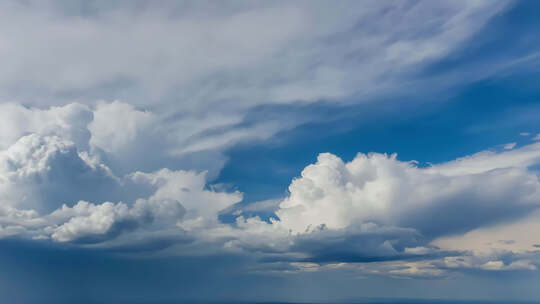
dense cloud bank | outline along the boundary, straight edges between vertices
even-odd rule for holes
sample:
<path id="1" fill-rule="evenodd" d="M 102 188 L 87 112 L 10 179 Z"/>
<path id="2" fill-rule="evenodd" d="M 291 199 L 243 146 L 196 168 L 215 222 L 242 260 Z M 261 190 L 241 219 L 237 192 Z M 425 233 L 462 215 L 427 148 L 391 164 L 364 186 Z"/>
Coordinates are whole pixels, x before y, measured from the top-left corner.
<path id="1" fill-rule="evenodd" d="M 29 121 L 27 125 L 11 124 L 11 134 L 20 134 L 19 138 L 3 136 L 3 149 L 0 153 L 1 185 L 0 236 L 28 239 L 38 242 L 70 243 L 75 246 L 94 247 L 115 251 L 161 251 L 169 255 L 221 253 L 251 255 L 271 269 L 281 269 L 303 271 L 350 263 L 389 263 L 387 273 L 396 272 L 391 263 L 411 263 L 401 275 L 434 276 L 461 269 L 500 270 L 535 270 L 539 261 L 533 247 L 517 252 L 499 250 L 478 255 L 468 249 L 442 249 L 434 244 L 438 239 L 519 220 L 540 207 L 540 183 L 533 167 L 540 161 L 540 144 L 535 142 L 518 148 L 482 152 L 449 162 L 422 167 L 413 162 L 400 161 L 395 154 L 359 154 L 349 163 L 330 153 L 321 153 L 316 162 L 308 166 L 290 183 L 288 197 L 272 203 L 274 216 L 266 221 L 257 216 L 245 217 L 242 208 L 235 210 L 235 223 L 225 223 L 219 220 L 220 215 L 242 200 L 242 193 L 209 184 L 205 172 L 163 169 L 149 172 L 135 171 L 119 176 L 109 165 L 107 156 L 115 149 L 113 143 L 124 146 L 139 135 L 139 123 L 147 125 L 154 115 L 136 110 L 121 102 L 101 103 L 94 108 L 76 104 L 42 110 L 13 105 L 4 105 L 5 115 L 16 122 L 18 115 Z M 119 114 L 135 119 L 124 128 L 95 124 Z M 243 208 L 257 210 L 265 202 Z"/>

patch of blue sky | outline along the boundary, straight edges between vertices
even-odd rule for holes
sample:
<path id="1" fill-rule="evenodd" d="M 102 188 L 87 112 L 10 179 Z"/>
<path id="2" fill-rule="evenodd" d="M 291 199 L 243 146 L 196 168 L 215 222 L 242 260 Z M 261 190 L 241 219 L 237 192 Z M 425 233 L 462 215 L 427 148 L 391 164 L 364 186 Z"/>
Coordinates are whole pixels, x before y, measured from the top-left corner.
<path id="1" fill-rule="evenodd" d="M 465 78 L 469 73 L 477 75 L 478 79 L 457 81 L 449 87 L 442 85 L 440 90 L 420 89 L 411 94 L 389 94 L 382 100 L 372 100 L 351 105 L 338 105 L 322 102 L 310 105 L 269 107 L 257 108 L 250 113 L 251 119 L 264 119 L 270 115 L 284 115 L 293 119 L 305 116 L 318 117 L 293 129 L 281 132 L 268 141 L 248 143 L 235 146 L 227 152 L 229 160 L 216 182 L 233 184 L 246 195 L 243 204 L 284 196 L 291 179 L 298 175 L 305 166 L 315 161 L 317 155 L 322 152 L 332 152 L 348 162 L 359 152 L 397 153 L 400 160 L 417 160 L 420 166 L 447 161 L 487 149 L 503 149 L 504 144 L 516 142 L 516 147 L 530 142 L 540 130 L 540 73 L 536 68 L 540 59 L 530 54 L 540 54 L 540 36 L 534 34 L 540 23 L 536 13 L 540 7 L 540 3 L 531 1 L 518 2 L 512 9 L 493 19 L 485 28 L 452 54 L 440 61 L 432 63 L 415 76 L 422 79 L 435 78 L 453 74 Z M 519 136 L 526 131 L 531 136 Z"/>

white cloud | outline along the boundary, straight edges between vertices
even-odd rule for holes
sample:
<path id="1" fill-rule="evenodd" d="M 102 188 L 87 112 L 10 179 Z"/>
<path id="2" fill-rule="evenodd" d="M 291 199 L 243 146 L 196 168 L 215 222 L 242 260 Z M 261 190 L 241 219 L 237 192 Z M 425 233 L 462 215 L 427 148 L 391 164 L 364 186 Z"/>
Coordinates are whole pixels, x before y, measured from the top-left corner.
<path id="1" fill-rule="evenodd" d="M 117 162 L 141 162 L 137 147 L 146 146 L 153 153 L 170 154 L 174 157 L 190 157 L 191 163 L 208 164 L 195 169 L 219 170 L 223 163 L 216 154 L 240 141 L 263 140 L 302 123 L 304 119 L 286 119 L 279 116 L 244 124 L 251 111 L 261 106 L 325 101 L 329 102 L 362 101 L 377 95 L 402 90 L 404 83 L 411 84 L 417 78 L 410 75 L 451 52 L 476 33 L 495 15 L 506 7 L 506 0 L 494 4 L 488 1 L 405 1 L 396 3 L 351 1 L 337 5 L 322 1 L 220 4 L 212 3 L 186 5 L 172 2 L 141 7 L 129 3 L 105 5 L 97 2 L 74 7 L 52 3 L 8 1 L 0 5 L 0 66 L 0 99 L 19 101 L 42 108 L 70 103 L 74 96 L 82 103 L 95 107 L 91 143 L 109 152 L 116 152 Z M 6 129 L 4 137 L 12 143 L 21 135 Z M 163 162 L 147 160 L 150 171 L 164 167 Z M 127 101 L 130 105 L 115 102 L 110 104 L 95 103 L 103 98 Z M 203 156 L 199 151 L 214 151 L 212 156 Z M 450 85 L 450 81 L 439 81 L 436 86 Z M 78 119 L 82 125 L 90 123 L 91 119 Z M 122 164 L 124 171 L 138 170 Z M 429 31 L 425 30 L 429 19 Z"/>
<path id="2" fill-rule="evenodd" d="M 35 134 L 31 134 L 21 138 L 6 150 L 0 152 L 0 198 L 2 206 L 8 206 L 25 209 L 30 208 L 40 211 L 50 211 L 64 203 L 71 203 L 83 198 L 100 198 L 113 188 L 117 182 L 116 178 L 106 166 L 98 163 L 87 154 L 78 152 L 74 143 L 56 136 L 43 136 Z"/>
<path id="3" fill-rule="evenodd" d="M 320 154 L 317 163 L 304 168 L 300 178 L 294 180 L 289 187 L 290 195 L 281 203 L 280 208 L 276 213 L 280 219 L 278 224 L 298 233 L 323 225 L 331 229 L 342 229 L 358 222 L 373 222 L 402 227 L 416 228 L 424 234 L 449 234 L 499 220 L 505 216 L 513 216 L 511 209 L 521 210 L 540 203 L 540 184 L 535 174 L 527 171 L 524 167 L 528 162 L 516 163 L 510 168 L 498 160 L 508 157 L 505 152 L 489 156 L 493 167 L 483 171 L 467 172 L 469 161 L 458 163 L 463 172 L 455 175 L 457 164 L 448 163 L 428 168 L 418 168 L 413 163 L 397 161 L 396 157 L 372 153 L 368 155 L 360 154 L 350 163 L 345 163 L 333 154 Z M 516 155 L 533 153 L 531 145 L 516 151 Z M 470 216 L 452 212 L 466 207 Z M 534 151 L 536 159 L 540 154 L 540 148 Z"/>
<path id="4" fill-rule="evenodd" d="M 91 134 L 90 144 L 111 153 L 126 152 L 122 150 L 132 147 L 133 142 L 142 130 L 149 127 L 155 116 L 149 112 L 137 111 L 132 105 L 118 101 L 107 103 L 102 101 L 97 104 L 96 108 L 93 112 L 93 120 L 89 123 L 88 128 Z"/>
<path id="5" fill-rule="evenodd" d="M 179 201 L 186 210 L 185 218 L 182 222 L 177 224 L 183 229 L 190 230 L 214 226 L 219 225 L 218 217 L 218 213 L 223 210 L 242 200 L 242 194 L 238 191 L 230 193 L 206 190 L 206 172 L 198 173 L 191 171 L 172 171 L 167 169 L 164 169 L 151 173 L 136 172 L 129 176 L 136 184 L 148 184 L 157 188 L 155 192 L 149 199 L 154 201 L 175 200 Z"/>
<path id="6" fill-rule="evenodd" d="M 305 168 L 300 177 L 292 181 L 286 199 L 244 206 L 243 211 L 275 211 L 276 217 L 266 222 L 257 217 L 238 217 L 233 225 L 222 223 L 217 216 L 242 200 L 241 192 L 219 192 L 208 185 L 206 172 L 164 169 L 145 172 L 137 170 L 138 162 L 132 162 L 128 176 L 119 177 L 101 159 L 136 156 L 141 151 L 136 149 L 163 130 L 159 116 L 117 101 L 110 103 L 102 102 L 89 107 L 78 104 L 43 109 L 29 108 L 13 105 L 6 105 L 7 127 L 13 130 L 14 138 L 7 131 L 3 138 L 4 150 L 0 152 L 0 170 L 2 207 L 0 211 L 0 236 L 21 237 L 110 247 L 135 244 L 157 238 L 176 240 L 190 238 L 197 240 L 190 250 L 197 252 L 213 249 L 256 254 L 268 259 L 298 263 L 349 263 L 416 259 L 425 257 L 442 264 L 444 257 L 455 255 L 466 248 L 439 245 L 443 236 L 458 235 L 500 223 L 519 219 L 540 205 L 540 186 L 537 176 L 527 168 L 540 162 L 540 145 L 535 143 L 501 152 L 485 151 L 452 161 L 423 168 L 417 167 L 414 162 L 399 161 L 395 155 L 360 154 L 348 164 L 335 155 L 324 153 L 319 156 L 317 162 Z M 516 257 L 514 264 L 500 265 L 500 255 L 477 253 L 467 267 L 489 270 L 533 269 L 535 259 Z M 406 264 L 403 268 L 389 267 L 385 273 L 396 276 L 442 276 L 437 264 L 426 265 Z M 140 158 L 161 158 L 158 147 L 150 147 Z M 17 124 L 19 119 L 28 119 L 29 125 Z M 208 149 L 215 149 L 221 144 L 209 143 Z"/>
<path id="7" fill-rule="evenodd" d="M 526 249 L 510 263 L 500 264 L 502 257 L 493 253 L 476 253 L 467 264 L 452 266 L 447 258 L 472 247 L 442 246 L 443 237 L 468 233 L 496 224 L 516 221 L 540 206 L 540 186 L 537 176 L 527 168 L 539 162 L 540 148 L 536 143 L 501 152 L 482 152 L 456 160 L 424 168 L 417 167 L 414 162 L 399 161 L 395 155 L 360 154 L 348 164 L 335 155 L 324 153 L 319 156 L 317 162 L 306 167 L 299 178 L 292 181 L 288 196 L 278 202 L 270 201 L 244 207 L 246 211 L 274 210 L 278 218 L 266 222 L 256 217 L 238 217 L 234 226 L 220 222 L 218 215 L 243 199 L 240 192 L 219 192 L 208 185 L 205 172 L 163 169 L 148 173 L 136 171 L 124 177 L 117 177 L 90 151 L 79 151 L 73 142 L 55 135 L 32 134 L 23 137 L 1 153 L 2 207 L 0 214 L 0 236 L 21 237 L 87 244 L 92 243 L 113 247 L 117 244 L 136 244 L 154 238 L 178 239 L 187 236 L 197 240 L 190 250 L 228 250 L 236 252 L 250 252 L 266 259 L 299 263 L 349 263 L 406 260 L 402 266 L 381 267 L 387 275 L 410 277 L 444 275 L 441 264 L 453 269 L 470 268 L 489 270 L 534 269 L 536 260 L 526 256 Z M 427 264 L 417 265 L 407 260 L 424 258 L 434 260 Z M 97 194 L 102 192 L 115 194 L 116 202 Z M 515 248 L 508 242 L 501 242 L 502 249 Z M 95 191 L 99 185 L 111 187 L 108 191 Z M 512 233 L 507 233 L 504 238 L 510 240 Z M 529 239 L 529 249 L 535 244 Z"/>
<path id="8" fill-rule="evenodd" d="M 6 236 L 18 235 L 37 239 L 50 238 L 56 241 L 101 242 L 141 227 L 147 230 L 175 229 L 179 235 L 184 231 L 220 225 L 217 213 L 242 200 L 242 196 L 239 192 L 228 193 L 207 189 L 206 172 L 176 171 L 165 169 L 150 173 L 136 172 L 124 177 L 118 177 L 90 151 L 80 151 L 74 142 L 56 135 L 42 135 L 34 133 L 22 137 L 5 150 L 0 152 L 0 221 L 1 235 Z M 70 133 L 56 132 L 61 135 L 70 138 Z M 116 199 L 120 202 L 114 203 L 110 199 Z"/>
<path id="9" fill-rule="evenodd" d="M 324 2 L 275 2 L 263 4 L 198 4 L 187 7 L 169 2 L 159 6 L 149 5 L 142 9 L 128 4 L 108 6 L 92 5 L 93 12 L 86 15 L 70 12 L 60 5 L 47 5 L 31 2 L 25 5 L 9 1 L 2 4 L 0 34 L 3 44 L 0 54 L 10 54 L 1 64 L 4 68 L 0 75 L 0 86 L 16 93 L 21 84 L 47 94 L 105 88 L 119 82 L 117 93 L 127 92 L 125 98 L 156 102 L 176 88 L 185 98 L 182 108 L 193 109 L 200 102 L 217 104 L 235 98 L 237 103 L 252 102 L 256 99 L 278 102 L 331 98 L 348 94 L 360 87 L 365 91 L 381 76 L 391 71 L 398 71 L 445 55 L 484 25 L 487 20 L 503 8 L 507 2 L 467 1 L 382 3 L 377 1 L 358 3 L 353 1 L 337 5 Z M 349 71 L 365 71 L 351 79 Z M 355 55 L 348 66 L 344 55 Z M 425 19 L 429 19 L 430 31 L 425 31 Z M 354 29 L 354 35 L 343 36 Z M 236 79 L 236 84 L 225 80 Z"/>
<path id="10" fill-rule="evenodd" d="M 173 5 L 133 10 L 114 6 L 110 10 L 97 7 L 90 15 L 74 16 L 56 5 L 8 2 L 0 4 L 0 92 L 4 100 L 22 100 L 35 107 L 25 107 L 14 103 L 0 104 L 0 227 L 0 237 L 22 237 L 93 245 L 139 243 L 154 237 L 187 236 L 196 240 L 189 248 L 193 253 L 202 247 L 257 255 L 270 260 L 295 263 L 291 266 L 309 272 L 331 264 L 388 261 L 384 273 L 402 277 L 443 275 L 443 267 L 491 270 L 535 269 L 535 259 L 523 255 L 508 263 L 501 254 L 476 255 L 459 260 L 449 256 L 468 247 L 434 247 L 448 235 L 475 233 L 487 226 L 514 221 L 540 206 L 540 187 L 537 175 L 527 167 L 540 163 L 540 142 L 516 148 L 516 143 L 505 144 L 503 152 L 486 151 L 424 169 L 385 154 L 360 154 L 349 163 L 330 153 L 320 154 L 316 163 L 307 166 L 289 188 L 289 196 L 279 201 L 267 201 L 243 207 L 242 211 L 275 211 L 278 218 L 266 222 L 257 217 L 238 216 L 234 224 L 223 224 L 217 216 L 242 200 L 242 193 L 218 191 L 208 184 L 210 174 L 200 168 L 218 171 L 224 163 L 222 151 L 240 141 L 265 140 L 306 120 L 275 118 L 248 120 L 249 113 L 259 106 L 328 101 L 367 100 L 376 95 L 394 92 L 416 80 L 408 76 L 459 47 L 505 6 L 506 2 L 471 1 L 370 2 L 339 4 L 320 2 L 279 2 L 235 5 L 197 4 L 188 9 Z M 432 262 L 410 262 L 411 258 L 439 258 Z M 188 252 L 179 244 L 174 254 Z M 81 96 L 79 103 L 70 103 L 73 96 Z M 97 101 L 105 96 L 116 102 Z"/>
<path id="11" fill-rule="evenodd" d="M 79 201 L 71 207 L 65 204 L 50 213 L 43 212 L 39 213 L 32 210 L 21 210 L 14 207 L 4 206 L 0 213 L 0 226 L 6 236 L 17 235 L 40 239 L 47 238 L 60 242 L 99 243 L 136 230 L 153 231 L 161 231 L 174 230 L 176 235 L 181 235 L 188 231 L 198 231 L 217 227 L 221 225 L 217 218 L 220 211 L 240 201 L 242 197 L 240 193 L 228 193 L 205 189 L 206 183 L 205 174 L 186 171 L 175 171 L 164 170 L 152 173 L 135 173 L 123 182 L 129 182 L 131 178 L 141 187 L 149 186 L 154 188 L 153 194 L 145 198 L 140 198 L 132 202 L 112 202 L 92 203 L 84 201 Z M 33 206 L 39 210 L 40 206 Z"/>
<path id="12" fill-rule="evenodd" d="M 259 201 L 251 203 L 241 207 L 239 207 L 237 211 L 242 212 L 272 212 L 276 211 L 279 207 L 280 202 L 281 203 L 282 199 L 268 199 L 270 200 Z"/>
<path id="13" fill-rule="evenodd" d="M 528 270 L 537 270 L 537 266 L 535 265 L 539 260 L 537 256 L 535 261 L 531 260 L 530 257 L 526 259 L 508 261 L 508 256 L 513 254 L 510 252 L 498 252 L 491 255 L 477 256 L 453 257 L 447 257 L 435 263 L 450 269 L 467 269 L 469 270 L 474 269 L 488 271 L 505 271 Z"/>
<path id="14" fill-rule="evenodd" d="M 536 143 L 510 151 L 478 153 L 461 159 L 425 168 L 418 168 L 414 162 L 404 162 L 397 160 L 396 156 L 373 153 L 367 155 L 359 154 L 350 162 L 346 163 L 336 156 L 328 153 L 319 154 L 317 162 L 306 167 L 299 178 L 293 180 L 289 188 L 289 195 L 280 204 L 276 214 L 278 218 L 266 222 L 256 217 L 247 218 L 239 216 L 236 223 L 237 230 L 213 232 L 216 238 L 227 233 L 235 239 L 226 243 L 226 248 L 245 250 L 262 255 L 270 261 L 287 261 L 317 263 L 340 263 L 373 262 L 424 258 L 433 260 L 423 272 L 408 264 L 403 272 L 396 270 L 386 271 L 386 275 L 414 275 L 438 276 L 447 273 L 442 265 L 444 257 L 461 256 L 468 250 L 475 248 L 470 242 L 458 241 L 465 246 L 447 246 L 464 233 L 507 223 L 521 223 L 529 212 L 540 209 L 540 183 L 536 174 L 527 168 L 539 160 L 540 148 Z M 498 270 L 535 269 L 528 259 L 516 255 L 513 264 L 508 264 L 502 254 L 475 252 L 474 259 L 460 268 L 494 269 L 502 258 L 505 262 Z M 534 242 L 529 238 L 527 250 L 533 249 Z M 503 236 L 508 239 L 517 231 L 512 230 Z M 511 242 L 501 242 L 503 247 L 512 248 Z M 479 242 L 478 237 L 471 242 Z"/>
<path id="15" fill-rule="evenodd" d="M 476 153 L 472 155 L 456 159 L 456 160 L 430 167 L 427 171 L 430 171 L 448 176 L 455 176 L 467 174 L 472 174 L 485 172 L 496 169 L 518 167 L 525 168 L 534 165 L 540 161 L 540 143 L 534 143 L 511 151 L 507 151 L 503 153 L 499 153 L 491 151 L 484 151 Z"/>
<path id="16" fill-rule="evenodd" d="M 56 217 L 69 214 L 68 219 L 66 222 L 57 227 L 46 228 L 45 231 L 49 230 L 51 233 L 51 238 L 61 242 L 70 241 L 84 237 L 105 235 L 111 231 L 115 225 L 120 225 L 124 222 L 128 222 L 132 219 L 127 205 L 121 203 L 115 204 L 108 202 L 98 205 L 91 204 L 87 202 L 81 201 L 71 208 L 64 205 L 60 210 L 53 212 L 51 216 Z"/>
<path id="17" fill-rule="evenodd" d="M 88 107 L 77 103 L 73 103 L 60 107 L 51 107 L 45 110 L 25 107 L 21 105 L 13 103 L 0 104 L 0 119 L 3 123 L 0 132 L 0 148 L 5 149 L 16 142 L 21 137 L 30 133 L 36 133 L 44 135 L 57 135 L 74 142 L 78 144 L 80 148 L 86 148 L 90 137 L 90 133 L 86 126 L 93 120 L 93 113 Z"/>
<path id="18" fill-rule="evenodd" d="M 187 171 L 172 171 L 165 169 L 152 173 L 136 172 L 127 178 L 142 186 L 149 185 L 155 188 L 154 194 L 146 198 L 137 199 L 134 203 L 115 203 L 107 202 L 99 204 L 94 204 L 82 201 L 71 207 L 65 206 L 44 217 L 49 221 L 56 224 L 47 226 L 44 230 L 54 240 L 62 242 L 87 239 L 91 242 L 103 241 L 116 237 L 125 231 L 129 232 L 140 227 L 149 230 L 162 230 L 175 229 L 179 235 L 186 231 L 212 228 L 220 225 L 217 216 L 220 211 L 240 201 L 242 197 L 240 193 L 231 193 L 219 192 L 205 189 L 206 183 L 205 174 Z"/>
<path id="19" fill-rule="evenodd" d="M 48 226 L 44 228 L 44 232 L 49 234 L 52 239 L 59 242 L 75 241 L 100 242 L 120 235 L 122 232 L 134 230 L 140 227 L 148 229 L 152 224 L 161 228 L 174 227 L 178 222 L 182 220 L 186 210 L 182 204 L 176 200 L 152 200 L 140 199 L 132 206 L 122 203 L 115 203 L 107 202 L 97 205 L 87 202 L 81 201 L 72 207 L 64 206 L 48 215 L 47 219 L 54 223 L 61 222 L 52 226 Z"/>
<path id="20" fill-rule="evenodd" d="M 504 144 L 503 148 L 507 150 L 510 150 L 514 148 L 517 144 L 516 142 L 514 142 L 510 143 Z"/>

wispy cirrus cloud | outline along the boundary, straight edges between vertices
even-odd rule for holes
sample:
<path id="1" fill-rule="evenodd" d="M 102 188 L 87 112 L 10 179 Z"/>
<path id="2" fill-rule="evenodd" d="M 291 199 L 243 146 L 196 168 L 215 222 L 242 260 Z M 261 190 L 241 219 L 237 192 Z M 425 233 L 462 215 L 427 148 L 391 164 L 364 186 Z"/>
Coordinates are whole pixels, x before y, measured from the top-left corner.
<path id="1" fill-rule="evenodd" d="M 240 2 L 233 4 L 163 2 L 160 6 L 139 2 L 110 4 L 103 2 L 64 4 L 56 2 L 30 2 L 26 3 L 7 2 L 2 5 L 0 38 L 3 42 L 0 54 L 3 68 L 0 74 L 0 99 L 45 108 L 51 105 L 64 105 L 74 100 L 97 108 L 91 128 L 95 137 L 90 141 L 113 155 L 126 171 L 129 162 L 142 162 L 136 157 L 139 146 L 154 147 L 167 161 L 145 160 L 146 169 L 156 170 L 175 163 L 177 168 L 186 167 L 217 172 L 226 160 L 221 152 L 239 142 L 268 139 L 278 133 L 308 121 L 308 117 L 285 118 L 280 115 L 247 122 L 250 111 L 259 106 L 329 101 L 337 104 L 370 100 L 377 95 L 391 95 L 418 79 L 419 71 L 458 48 L 484 26 L 494 15 L 508 7 L 508 3 L 453 1 L 441 3 L 405 1 L 393 3 L 370 2 L 366 3 L 347 2 L 339 5 L 322 2 L 277 2 L 262 4 Z M 123 100 L 126 105 L 98 102 L 104 100 Z M 446 80 L 430 86 L 444 87 L 450 83 Z M 111 124 L 120 116 L 123 127 Z"/>

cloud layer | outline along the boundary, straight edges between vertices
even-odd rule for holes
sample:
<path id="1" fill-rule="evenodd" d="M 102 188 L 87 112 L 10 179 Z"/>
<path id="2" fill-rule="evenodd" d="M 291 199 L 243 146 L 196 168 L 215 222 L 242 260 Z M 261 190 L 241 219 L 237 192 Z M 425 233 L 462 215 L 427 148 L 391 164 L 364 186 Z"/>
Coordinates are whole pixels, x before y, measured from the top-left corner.
<path id="1" fill-rule="evenodd" d="M 540 146 L 534 143 L 512 151 L 483 152 L 458 160 L 422 168 L 418 167 L 414 162 L 404 162 L 397 160 L 396 155 L 370 154 L 359 154 L 350 162 L 346 163 L 336 156 L 328 153 L 319 155 L 317 162 L 305 168 L 299 178 L 293 180 L 289 188 L 290 195 L 281 202 L 274 218 L 268 223 L 256 218 L 237 218 L 237 224 L 245 233 L 234 244 L 255 252 L 266 252 L 275 262 L 277 253 L 284 260 L 321 263 L 366 262 L 418 259 L 435 259 L 466 255 L 473 247 L 446 246 L 442 249 L 435 245 L 440 238 L 458 235 L 480 228 L 515 222 L 540 207 L 540 185 L 536 171 L 527 168 L 537 162 L 540 155 Z M 536 268 L 517 258 L 516 264 L 509 268 L 507 264 L 489 269 L 512 269 L 521 265 L 526 269 Z M 479 257 L 461 265 L 476 265 L 483 259 Z M 439 265 L 431 265 L 434 269 L 447 268 L 440 265 L 453 264 L 445 260 Z M 524 251 L 533 251 L 534 247 L 528 247 Z M 488 255 L 497 255 L 494 251 Z"/>
<path id="2" fill-rule="evenodd" d="M 290 106 L 325 102 L 333 106 L 370 102 L 381 97 L 402 95 L 420 86 L 441 90 L 456 84 L 458 76 L 428 78 L 421 72 L 459 48 L 508 5 L 506 1 L 454 1 L 342 2 L 202 3 L 166 2 L 161 6 L 150 6 L 142 2 L 75 4 L 25 1 L 0 3 L 0 99 L 0 114 L 0 238 L 71 249 L 149 257 L 175 256 L 235 256 L 246 271 L 257 273 L 300 273 L 345 270 L 359 275 L 419 278 L 445 277 L 465 272 L 534 271 L 540 267 L 539 242 L 532 237 L 512 238 L 521 228 L 536 229 L 540 204 L 540 144 L 534 136 L 457 159 L 427 166 L 399 159 L 396 154 L 360 153 L 349 162 L 332 153 L 322 153 L 292 180 L 283 198 L 241 205 L 244 195 L 232 185 L 214 184 L 227 159 L 224 152 L 240 143 L 265 141 L 313 119 L 308 112 L 292 119 L 283 114 Z M 277 115 L 266 115 L 266 109 L 282 107 Z M 469 76 L 474 79 L 493 72 L 496 68 Z"/>
<path id="3" fill-rule="evenodd" d="M 262 107 L 312 103 L 324 101 L 334 104 L 345 104 L 371 101 L 377 96 L 397 95 L 413 90 L 424 79 L 419 72 L 431 63 L 436 62 L 458 49 L 493 17 L 509 5 L 505 0 L 493 4 L 488 1 L 448 1 L 437 3 L 429 1 L 401 1 L 393 3 L 347 1 L 339 4 L 316 1 L 258 3 L 240 2 L 234 4 L 162 2 L 159 6 L 138 1 L 113 4 L 104 1 L 66 3 L 34 1 L 25 2 L 7 1 L 0 6 L 0 66 L 0 100 L 18 102 L 44 109 L 50 106 L 62 106 L 75 101 L 95 108 L 93 121 L 80 104 L 70 109 L 26 110 L 10 104 L 8 112 L 18 112 L 10 121 L 28 132 L 50 128 L 51 120 L 76 119 L 79 125 L 67 130 L 76 144 L 85 143 L 84 125 L 91 120 L 92 144 L 110 153 L 116 164 L 110 166 L 125 173 L 136 170 L 183 169 L 209 170 L 211 176 L 216 176 L 226 160 L 221 152 L 239 142 L 263 140 L 310 120 L 308 112 L 291 119 L 279 115 L 251 120 L 250 115 Z M 21 134 L 6 128 L 0 132 L 0 141 L 15 141 Z M 442 89 L 455 83 L 456 79 L 438 79 L 429 87 Z M 150 159 L 140 159 L 142 153 L 157 154 Z M 102 100 L 123 100 L 125 104 L 102 102 Z M 132 163 L 140 163 L 142 168 L 129 168 Z M 21 123 L 23 118 L 35 121 L 31 124 Z"/>
<path id="4" fill-rule="evenodd" d="M 402 273 L 389 266 L 387 273 L 394 275 L 442 275 L 457 269 L 504 270 L 536 270 L 537 259 L 533 247 L 512 251 L 513 247 L 476 252 L 471 248 L 444 245 L 444 239 L 481 229 L 514 223 L 540 207 L 540 184 L 534 166 L 540 161 L 540 145 L 535 142 L 509 150 L 485 151 L 444 163 L 421 167 L 414 162 L 399 161 L 396 154 L 360 153 L 349 163 L 330 153 L 321 153 L 315 163 L 308 166 L 290 183 L 288 196 L 280 201 L 261 203 L 231 208 L 242 200 L 242 193 L 209 183 L 206 172 L 164 169 L 145 172 L 137 170 L 136 162 L 125 175 L 114 172 L 118 157 L 136 145 L 138 140 L 153 134 L 154 113 L 138 110 L 124 102 L 99 102 L 95 107 L 74 104 L 42 110 L 9 104 L 3 106 L 11 132 L 3 137 L 4 150 L 0 152 L 1 201 L 0 236 L 120 250 L 134 249 L 149 243 L 162 244 L 155 249 L 177 255 L 184 251 L 201 254 L 216 250 L 225 254 L 252 255 L 269 268 L 286 266 L 301 271 L 342 263 L 391 263 L 406 264 Z M 219 215 L 234 210 L 234 223 L 221 222 Z M 256 216 L 258 212 L 275 214 L 266 221 Z M 111 118 L 121 114 L 123 125 Z M 15 123 L 21 119 L 31 123 L 25 125 Z M 140 159 L 156 155 L 142 155 Z M 246 217 L 243 212 L 256 215 Z"/>

